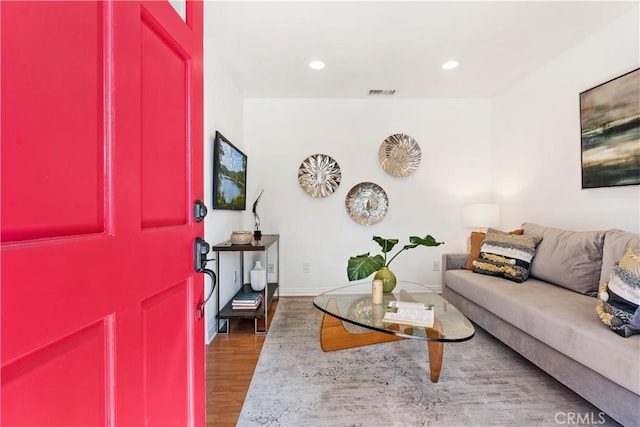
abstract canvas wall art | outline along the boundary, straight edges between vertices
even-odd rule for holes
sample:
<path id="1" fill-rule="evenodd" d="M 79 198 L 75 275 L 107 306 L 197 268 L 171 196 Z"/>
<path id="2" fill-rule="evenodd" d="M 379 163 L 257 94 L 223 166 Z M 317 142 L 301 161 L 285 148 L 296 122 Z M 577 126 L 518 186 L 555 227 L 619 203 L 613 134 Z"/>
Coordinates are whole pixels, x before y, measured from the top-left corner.
<path id="1" fill-rule="evenodd" d="M 580 93 L 582 189 L 590 188 L 640 184 L 640 68 Z"/>

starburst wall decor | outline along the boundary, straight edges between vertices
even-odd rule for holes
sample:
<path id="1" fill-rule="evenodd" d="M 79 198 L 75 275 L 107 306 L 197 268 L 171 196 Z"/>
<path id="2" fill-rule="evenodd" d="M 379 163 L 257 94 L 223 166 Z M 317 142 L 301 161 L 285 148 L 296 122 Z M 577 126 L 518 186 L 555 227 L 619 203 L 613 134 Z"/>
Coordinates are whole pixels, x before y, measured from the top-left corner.
<path id="1" fill-rule="evenodd" d="M 333 194 L 339 185 L 341 180 L 341 171 L 337 162 L 330 156 L 323 154 L 315 154 L 306 158 L 299 167 L 298 174 L 298 180 L 301 187 L 306 193 L 315 198 L 322 198 Z"/>

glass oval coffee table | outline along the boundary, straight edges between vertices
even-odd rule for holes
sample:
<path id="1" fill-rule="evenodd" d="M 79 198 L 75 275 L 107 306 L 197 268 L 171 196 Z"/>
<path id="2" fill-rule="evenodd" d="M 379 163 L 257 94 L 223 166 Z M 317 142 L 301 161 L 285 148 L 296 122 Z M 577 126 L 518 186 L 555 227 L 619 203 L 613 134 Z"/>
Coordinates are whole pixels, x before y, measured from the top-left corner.
<path id="1" fill-rule="evenodd" d="M 358 283 L 331 290 L 315 297 L 313 302 L 314 306 L 324 312 L 321 331 L 321 347 L 325 352 L 404 339 L 418 339 L 427 341 L 431 382 L 438 382 L 441 370 L 445 342 L 459 342 L 471 339 L 475 333 L 475 329 L 471 322 L 451 304 L 438 294 L 419 284 L 399 280 L 393 292 L 384 294 L 382 304 L 372 304 L 371 282 Z M 433 305 L 435 320 L 432 328 L 382 322 L 387 305 L 393 300 L 397 301 L 416 302 Z M 364 332 L 347 330 L 343 321 L 365 329 Z"/>

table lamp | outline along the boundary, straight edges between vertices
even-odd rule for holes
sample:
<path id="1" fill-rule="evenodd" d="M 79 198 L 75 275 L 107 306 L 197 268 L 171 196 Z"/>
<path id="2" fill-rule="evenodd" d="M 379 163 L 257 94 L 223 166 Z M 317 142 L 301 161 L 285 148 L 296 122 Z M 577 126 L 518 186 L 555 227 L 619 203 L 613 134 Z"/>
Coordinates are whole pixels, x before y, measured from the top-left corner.
<path id="1" fill-rule="evenodd" d="M 486 229 L 490 227 L 498 227 L 500 224 L 500 209 L 498 204 L 484 203 L 479 203 L 477 204 L 470 204 L 463 207 L 463 225 L 466 227 L 481 229 L 480 231 L 486 232 Z"/>

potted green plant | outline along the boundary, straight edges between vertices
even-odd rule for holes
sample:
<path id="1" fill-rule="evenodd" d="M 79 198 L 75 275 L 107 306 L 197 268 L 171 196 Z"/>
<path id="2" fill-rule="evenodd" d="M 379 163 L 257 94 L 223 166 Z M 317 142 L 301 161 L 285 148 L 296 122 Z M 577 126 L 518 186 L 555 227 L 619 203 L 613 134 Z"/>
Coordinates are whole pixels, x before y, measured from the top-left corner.
<path id="1" fill-rule="evenodd" d="M 410 243 L 406 245 L 396 253 L 387 261 L 387 254 L 400 242 L 396 239 L 385 239 L 376 235 L 372 239 L 380 245 L 382 253 L 372 256 L 368 253 L 350 257 L 348 261 L 347 272 L 350 281 L 366 278 L 375 272 L 374 280 L 378 279 L 383 281 L 383 292 L 390 292 L 396 287 L 396 277 L 389 268 L 390 263 L 402 252 L 420 246 L 439 246 L 445 242 L 437 242 L 435 238 L 429 235 L 423 238 L 416 236 L 409 236 Z"/>

